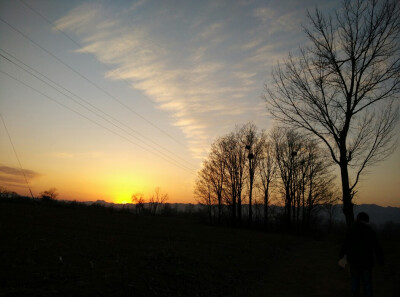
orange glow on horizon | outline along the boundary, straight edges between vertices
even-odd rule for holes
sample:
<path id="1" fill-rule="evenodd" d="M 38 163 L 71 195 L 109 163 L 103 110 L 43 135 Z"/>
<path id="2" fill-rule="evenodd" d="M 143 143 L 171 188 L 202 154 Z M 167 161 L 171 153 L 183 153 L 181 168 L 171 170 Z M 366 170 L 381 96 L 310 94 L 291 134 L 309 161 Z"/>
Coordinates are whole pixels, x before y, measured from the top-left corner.
<path id="1" fill-rule="evenodd" d="M 134 189 L 130 189 L 124 188 L 126 189 L 121 189 L 116 191 L 114 195 L 112 195 L 113 199 L 112 203 L 123 204 L 131 203 L 131 198 L 132 194 L 134 191 Z"/>

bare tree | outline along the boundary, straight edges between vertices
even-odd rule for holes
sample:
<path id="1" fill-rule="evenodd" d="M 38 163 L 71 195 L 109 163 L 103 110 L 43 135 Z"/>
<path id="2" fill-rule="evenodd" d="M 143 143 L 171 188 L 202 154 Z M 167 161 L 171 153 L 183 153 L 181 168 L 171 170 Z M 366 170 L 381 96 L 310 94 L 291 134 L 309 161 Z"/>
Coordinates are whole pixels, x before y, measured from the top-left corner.
<path id="1" fill-rule="evenodd" d="M 273 154 L 279 177 L 282 196 L 284 202 L 286 223 L 287 227 L 296 226 L 299 231 L 301 227 L 308 229 L 310 220 L 315 211 L 319 206 L 328 202 L 333 194 L 335 176 L 331 173 L 331 167 L 333 163 L 325 156 L 327 155 L 318 144 L 316 140 L 293 130 L 280 127 L 282 128 L 274 128 L 271 133 L 271 145 L 274 151 L 269 153 L 269 155 Z M 261 173 L 262 184 L 268 185 L 268 173 L 272 173 L 267 171 Z M 269 167 L 274 166 L 270 163 Z"/>
<path id="2" fill-rule="evenodd" d="M 19 197 L 21 196 L 17 193 L 13 191 L 8 191 L 5 187 L 1 186 L 0 187 L 0 198 L 14 198 Z"/>
<path id="3" fill-rule="evenodd" d="M 59 194 L 56 188 L 51 188 L 48 190 L 44 191 L 40 193 L 40 197 L 44 200 L 42 201 L 48 201 L 55 200 L 56 198 Z"/>
<path id="4" fill-rule="evenodd" d="M 241 142 L 248 152 L 247 156 L 248 160 L 248 164 L 249 196 L 249 215 L 248 219 L 250 224 L 252 224 L 252 201 L 253 187 L 256 173 L 258 172 L 258 167 L 259 167 L 262 156 L 265 143 L 265 136 L 264 132 L 259 133 L 257 127 L 252 123 L 248 123 L 242 127 L 242 131 L 241 135 L 242 137 Z"/>
<path id="5" fill-rule="evenodd" d="M 208 210 L 209 217 L 210 223 L 212 220 L 212 208 L 216 201 L 214 196 L 212 176 L 214 174 L 209 170 L 212 169 L 208 165 L 209 161 L 207 160 L 203 163 L 203 168 L 199 171 L 198 176 L 196 180 L 194 193 L 196 198 L 196 200 L 199 204 L 207 206 Z M 220 221 L 220 216 L 219 219 Z"/>
<path id="6" fill-rule="evenodd" d="M 198 200 L 207 205 L 218 203 L 218 222 L 220 222 L 222 214 L 222 207 L 224 203 L 231 207 L 232 221 L 235 226 L 237 220 L 240 224 L 242 215 L 242 193 L 245 186 L 246 172 L 246 161 L 249 153 L 246 149 L 246 144 L 248 140 L 245 136 L 247 131 L 256 131 L 256 127 L 253 125 L 251 130 L 249 125 L 238 127 L 232 132 L 219 138 L 212 144 L 210 152 L 199 173 L 195 188 L 195 194 Z M 252 143 L 256 144 L 255 140 L 252 140 Z M 258 146 L 254 149 L 258 149 Z"/>
<path id="7" fill-rule="evenodd" d="M 330 234 L 332 231 L 332 229 L 334 221 L 334 217 L 337 210 L 337 205 L 340 201 L 340 197 L 335 190 L 331 190 L 331 195 L 323 205 L 322 203 L 321 209 L 326 213 L 328 217 L 327 222 L 328 228 L 327 232 Z"/>
<path id="8" fill-rule="evenodd" d="M 313 213 L 322 205 L 329 203 L 333 203 L 333 197 L 338 197 L 334 194 L 336 188 L 334 184 L 335 177 L 331 171 L 332 162 L 327 158 L 327 154 L 323 151 L 314 139 L 306 139 L 303 144 L 300 154 L 300 178 L 299 185 L 302 209 L 302 224 L 304 228 L 308 229 Z"/>
<path id="9" fill-rule="evenodd" d="M 137 214 L 142 213 L 144 210 L 144 206 L 145 202 L 146 202 L 143 194 L 141 193 L 134 193 L 131 198 L 132 203 L 135 204 L 135 209 Z"/>
<path id="10" fill-rule="evenodd" d="M 272 141 L 266 141 L 263 148 L 260 163 L 259 169 L 260 183 L 264 197 L 263 201 L 264 207 L 264 220 L 265 228 L 268 228 L 269 214 L 270 195 L 271 187 L 275 178 L 276 174 L 276 166 L 275 159 L 273 153 Z"/>
<path id="11" fill-rule="evenodd" d="M 1 186 L 0 187 L 0 198 L 8 198 L 9 192 L 5 187 Z"/>
<path id="12" fill-rule="evenodd" d="M 209 178 L 211 182 L 213 191 L 217 199 L 218 207 L 218 223 L 221 223 L 223 197 L 226 180 L 226 162 L 227 148 L 225 143 L 226 139 L 224 137 L 220 137 L 213 143 L 211 147 L 211 151 L 209 157 L 208 169 L 210 176 Z"/>
<path id="13" fill-rule="evenodd" d="M 290 228 L 293 214 L 294 217 L 294 210 L 295 189 L 296 191 L 295 182 L 296 173 L 295 162 L 295 158 L 301 147 L 299 134 L 292 130 L 281 128 L 274 128 L 271 133 L 271 138 L 274 151 L 274 155 L 276 159 L 276 165 L 278 169 L 283 192 L 284 208 L 287 228 Z"/>
<path id="14" fill-rule="evenodd" d="M 157 210 L 159 206 L 165 203 L 168 199 L 168 194 L 166 193 L 161 192 L 160 188 L 158 187 L 156 187 L 152 195 L 149 200 L 150 210 L 153 214 L 157 214 Z"/>
<path id="15" fill-rule="evenodd" d="M 226 189 L 231 197 L 227 202 L 232 208 L 232 222 L 234 226 L 237 222 L 241 225 L 242 217 L 242 193 L 245 185 L 246 169 L 246 162 L 247 156 L 246 149 L 242 142 L 243 137 L 245 130 L 244 126 L 240 127 L 236 127 L 235 131 L 225 136 L 224 147 L 225 145 L 226 158 L 225 156 L 226 164 Z"/>
<path id="16" fill-rule="evenodd" d="M 327 147 L 333 160 L 340 167 L 341 177 L 343 209 L 348 226 L 354 221 L 353 206 L 352 200 L 361 175 L 367 167 L 386 158 L 394 149 L 394 131 L 398 115 L 398 101 L 400 90 L 400 2 L 396 0 L 362 0 L 353 1 L 345 0 L 341 9 L 337 11 L 334 18 L 326 17 L 317 9 L 313 15 L 309 14 L 310 27 L 304 29 L 311 46 L 301 49 L 301 54 L 297 60 L 290 55 L 288 60 L 273 71 L 273 84 L 267 87 L 265 98 L 272 115 L 277 119 L 293 127 L 305 129 L 318 137 Z"/>
<path id="17" fill-rule="evenodd" d="M 232 220 L 232 224 L 236 225 L 237 202 L 238 198 L 239 178 L 239 171 L 237 167 L 238 161 L 237 146 L 237 142 L 234 133 L 230 133 L 230 134 L 226 136 L 224 144 L 226 148 L 227 153 L 225 158 L 226 164 L 225 168 L 227 173 L 227 191 L 230 195 L 229 194 L 230 198 L 226 197 L 226 203 L 231 206 Z"/>

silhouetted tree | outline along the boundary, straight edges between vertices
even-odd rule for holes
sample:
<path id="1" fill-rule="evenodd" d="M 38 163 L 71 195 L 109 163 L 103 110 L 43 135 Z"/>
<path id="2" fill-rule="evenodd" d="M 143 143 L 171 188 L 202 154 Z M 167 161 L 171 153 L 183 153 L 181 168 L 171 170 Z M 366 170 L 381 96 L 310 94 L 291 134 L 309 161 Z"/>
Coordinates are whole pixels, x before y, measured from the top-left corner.
<path id="1" fill-rule="evenodd" d="M 295 159 L 300 148 L 300 138 L 298 134 L 292 130 L 281 128 L 275 128 L 271 134 L 271 138 L 274 149 L 274 154 L 276 158 L 276 163 L 279 170 L 279 175 L 283 189 L 285 215 L 287 227 L 290 229 L 292 212 L 292 207 L 294 204 L 294 194 L 295 186 L 294 188 L 295 168 Z"/>
<path id="2" fill-rule="evenodd" d="M 227 154 L 225 142 L 225 137 L 220 137 L 212 144 L 209 158 L 209 162 L 208 167 L 210 174 L 210 179 L 212 187 L 214 193 L 217 198 L 218 208 L 218 223 L 221 223 L 222 211 L 223 197 L 225 193 L 226 175 L 226 156 Z"/>
<path id="3" fill-rule="evenodd" d="M 336 187 L 334 183 L 335 176 L 332 174 L 331 169 L 332 163 L 325 152 L 321 148 L 315 140 L 306 138 L 299 153 L 299 158 L 300 168 L 299 172 L 300 176 L 299 185 L 298 211 L 302 206 L 302 221 L 303 227 L 308 228 L 314 211 L 320 206 L 329 203 L 333 203 L 334 201 Z"/>
<path id="4" fill-rule="evenodd" d="M 7 190 L 5 187 L 1 186 L 0 187 L 0 198 L 14 198 L 19 197 L 21 196 L 17 193 L 16 192 Z"/>
<path id="5" fill-rule="evenodd" d="M 9 192 L 5 187 L 1 186 L 0 187 L 0 198 L 8 198 L 8 194 Z"/>
<path id="6" fill-rule="evenodd" d="M 198 194 L 202 193 L 203 199 L 205 198 L 207 203 L 208 200 L 213 204 L 217 203 L 218 207 L 218 223 L 220 223 L 222 215 L 223 195 L 225 194 L 226 178 L 227 173 L 226 170 L 226 165 L 227 163 L 226 158 L 228 154 L 226 140 L 227 142 L 227 137 L 219 137 L 216 141 L 212 143 L 210 152 L 207 160 L 203 163 L 203 168 L 199 174 L 198 180 L 199 184 L 196 185 Z"/>
<path id="7" fill-rule="evenodd" d="M 244 186 L 246 171 L 246 163 L 247 157 L 246 150 L 241 141 L 245 131 L 244 127 L 237 127 L 235 131 L 225 136 L 224 143 L 226 155 L 225 160 L 226 160 L 227 184 L 227 192 L 230 193 L 230 199 L 227 199 L 228 204 L 230 204 L 232 208 L 232 222 L 235 226 L 237 222 L 241 223 L 242 217 L 242 193 Z"/>
<path id="8" fill-rule="evenodd" d="M 252 201 L 253 187 L 256 173 L 261 161 L 265 144 L 266 138 L 264 132 L 259 133 L 257 127 L 252 123 L 248 123 L 242 127 L 241 140 L 242 145 L 246 148 L 247 152 L 248 164 L 249 195 L 249 218 L 249 224 L 253 223 L 252 222 Z"/>
<path id="9" fill-rule="evenodd" d="M 234 133 L 232 133 L 226 136 L 225 135 L 224 144 L 226 153 L 225 157 L 227 177 L 226 186 L 227 184 L 227 193 L 230 194 L 226 196 L 225 202 L 231 206 L 231 212 L 232 224 L 236 225 L 237 201 L 238 176 L 239 174 L 237 166 L 238 159 L 237 152 L 237 144 Z"/>
<path id="10" fill-rule="evenodd" d="M 157 187 L 152 195 L 149 200 L 150 210 L 152 214 L 157 214 L 157 210 L 159 206 L 166 202 L 168 199 L 168 194 L 166 193 L 162 193 L 159 187 Z"/>
<path id="11" fill-rule="evenodd" d="M 40 197 L 41 197 L 43 201 L 50 201 L 55 200 L 59 193 L 58 193 L 56 188 L 51 188 L 48 190 L 44 191 L 40 193 Z"/>
<path id="12" fill-rule="evenodd" d="M 131 198 L 132 203 L 135 204 L 135 210 L 137 214 L 142 213 L 144 210 L 144 205 L 146 202 L 143 194 L 141 193 L 134 193 Z"/>
<path id="13" fill-rule="evenodd" d="M 269 211 L 270 197 L 271 187 L 276 176 L 276 164 L 271 140 L 266 140 L 263 148 L 259 167 L 260 185 L 263 193 L 264 215 L 264 222 L 265 228 L 268 228 L 269 215 Z"/>
<path id="14" fill-rule="evenodd" d="M 199 204 L 207 206 L 208 213 L 210 222 L 212 221 L 212 210 L 213 206 L 216 201 L 212 187 L 213 187 L 213 180 L 212 176 L 214 175 L 213 172 L 210 172 L 211 168 L 208 165 L 209 161 L 207 159 L 203 164 L 203 168 L 199 171 L 198 176 L 196 180 L 194 193 L 196 200 Z M 220 217 L 217 219 L 220 220 Z"/>
<path id="15" fill-rule="evenodd" d="M 310 45 L 302 50 L 297 60 L 290 55 L 287 61 L 273 71 L 273 84 L 267 87 L 266 101 L 271 112 L 276 119 L 293 127 L 303 129 L 312 133 L 320 139 L 329 150 L 332 160 L 339 166 L 341 175 L 343 211 L 349 226 L 354 220 L 352 200 L 356 192 L 355 188 L 365 168 L 384 159 L 393 151 L 394 145 L 395 124 L 398 118 L 398 102 L 400 87 L 400 2 L 396 0 L 381 0 L 355 1 L 345 0 L 340 10 L 335 13 L 335 18 L 326 17 L 317 9 L 313 15 L 309 14 L 310 27 L 305 29 Z"/>
<path id="16" fill-rule="evenodd" d="M 316 141 L 306 136 L 292 130 L 284 128 L 274 128 L 271 134 L 271 139 L 274 150 L 275 161 L 280 179 L 284 201 L 286 224 L 289 229 L 293 223 L 299 229 L 302 224 L 304 228 L 308 228 L 311 216 L 316 207 L 330 201 L 334 187 L 334 175 L 331 174 L 330 168 L 332 164 L 318 145 Z"/>
<path id="17" fill-rule="evenodd" d="M 212 143 L 210 152 L 206 160 L 204 161 L 203 166 L 197 177 L 195 189 L 195 195 L 198 202 L 204 205 L 208 205 L 209 211 L 209 215 L 211 216 L 212 205 L 217 204 L 218 208 L 218 223 L 221 223 L 222 213 L 222 207 L 225 201 L 227 201 L 226 196 L 227 193 L 226 188 L 228 183 L 227 176 L 228 175 L 227 168 L 227 157 L 229 154 L 228 150 L 229 150 L 227 142 L 229 138 L 225 136 L 223 137 L 219 137 L 216 141 Z"/>
<path id="18" fill-rule="evenodd" d="M 331 191 L 331 195 L 322 206 L 321 209 L 328 215 L 327 224 L 328 224 L 328 228 L 327 232 L 330 234 L 332 231 L 333 224 L 334 220 L 333 219 L 336 212 L 338 210 L 337 205 L 340 201 L 340 197 L 337 192 L 333 191 Z"/>

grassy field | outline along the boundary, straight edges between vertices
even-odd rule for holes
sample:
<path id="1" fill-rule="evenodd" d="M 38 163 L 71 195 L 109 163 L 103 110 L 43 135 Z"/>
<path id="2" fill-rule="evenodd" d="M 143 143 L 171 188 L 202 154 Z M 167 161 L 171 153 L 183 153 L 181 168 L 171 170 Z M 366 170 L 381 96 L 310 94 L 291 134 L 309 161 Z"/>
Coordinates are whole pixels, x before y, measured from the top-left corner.
<path id="1" fill-rule="evenodd" d="M 110 211 L 106 209 L 85 207 L 69 208 L 52 205 L 12 203 L 1 201 L 0 206 L 0 296 L 215 296 L 349 296 L 349 273 L 337 268 L 337 255 L 340 244 L 340 236 L 317 240 L 282 234 L 272 234 L 256 231 L 209 226 L 190 218 L 140 216 Z M 384 241 L 387 264 L 383 267 L 377 267 L 374 271 L 375 296 L 390 297 L 400 296 L 400 245 L 398 241 Z"/>

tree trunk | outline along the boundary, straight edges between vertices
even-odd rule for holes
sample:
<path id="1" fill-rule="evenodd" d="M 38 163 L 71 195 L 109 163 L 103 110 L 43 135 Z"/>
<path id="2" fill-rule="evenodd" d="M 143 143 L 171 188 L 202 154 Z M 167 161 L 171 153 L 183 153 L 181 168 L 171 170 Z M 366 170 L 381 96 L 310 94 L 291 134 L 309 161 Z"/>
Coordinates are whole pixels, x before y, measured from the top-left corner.
<path id="1" fill-rule="evenodd" d="M 212 209 L 211 196 L 209 191 L 208 195 L 208 199 L 209 211 L 209 218 L 211 224 L 212 222 Z"/>
<path id="2" fill-rule="evenodd" d="M 221 195 L 222 197 L 221 193 L 218 193 L 218 224 L 222 223 L 221 222 L 222 206 L 222 199 Z"/>
<path id="3" fill-rule="evenodd" d="M 286 189 L 286 197 L 285 206 L 286 214 L 285 212 L 286 218 L 286 226 L 289 231 L 291 227 L 291 200 L 290 187 L 289 185 Z"/>
<path id="4" fill-rule="evenodd" d="M 264 192 L 264 223 L 265 229 L 268 229 L 268 210 L 269 196 L 268 185 Z"/>
<path id="5" fill-rule="evenodd" d="M 232 224 L 235 228 L 236 224 L 236 196 L 235 192 L 236 190 L 233 186 L 232 188 L 232 192 L 233 190 L 232 195 Z"/>
<path id="6" fill-rule="evenodd" d="M 238 224 L 241 225 L 242 217 L 242 211 L 241 194 L 238 194 L 237 200 L 238 216 Z"/>
<path id="7" fill-rule="evenodd" d="M 252 223 L 252 195 L 253 181 L 254 177 L 250 176 L 250 184 L 249 201 L 249 225 L 253 224 Z"/>
<path id="8" fill-rule="evenodd" d="M 343 213 L 344 213 L 346 221 L 347 227 L 351 226 L 354 221 L 354 215 L 353 208 L 351 191 L 350 190 L 349 179 L 347 163 L 346 155 L 344 153 L 344 158 L 341 154 L 340 167 L 341 171 L 342 191 Z"/>

